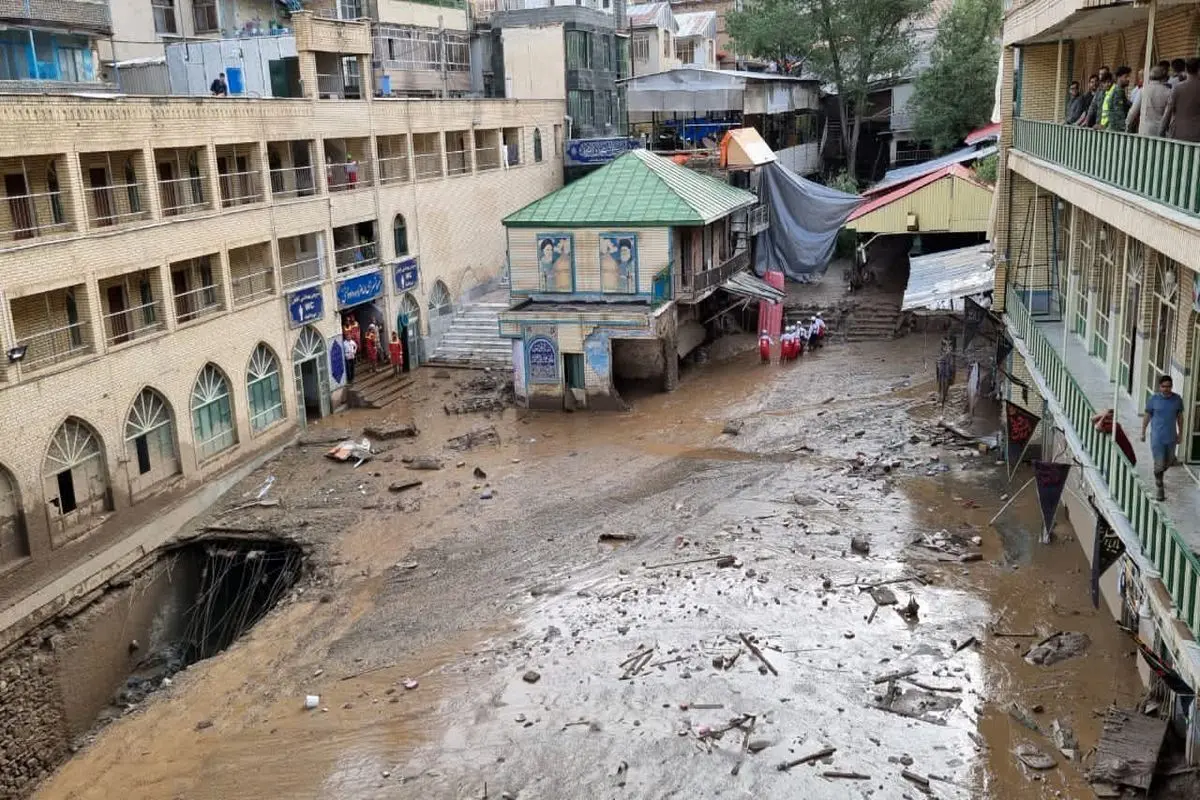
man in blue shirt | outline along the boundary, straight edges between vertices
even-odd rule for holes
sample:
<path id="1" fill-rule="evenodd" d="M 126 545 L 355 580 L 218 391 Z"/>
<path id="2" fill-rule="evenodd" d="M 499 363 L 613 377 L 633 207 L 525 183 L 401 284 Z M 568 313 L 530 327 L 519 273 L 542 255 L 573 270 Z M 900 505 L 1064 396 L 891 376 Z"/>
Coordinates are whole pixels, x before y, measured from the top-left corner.
<path id="1" fill-rule="evenodd" d="M 1147 426 L 1151 431 L 1151 447 L 1154 463 L 1154 474 L 1157 487 L 1157 497 L 1159 501 L 1165 500 L 1163 477 L 1166 470 L 1174 463 L 1175 449 L 1181 437 L 1182 427 L 1183 401 L 1180 396 L 1173 393 L 1173 379 L 1168 375 L 1163 375 L 1158 382 L 1159 391 L 1147 400 L 1143 422 L 1141 438 L 1145 443 Z"/>

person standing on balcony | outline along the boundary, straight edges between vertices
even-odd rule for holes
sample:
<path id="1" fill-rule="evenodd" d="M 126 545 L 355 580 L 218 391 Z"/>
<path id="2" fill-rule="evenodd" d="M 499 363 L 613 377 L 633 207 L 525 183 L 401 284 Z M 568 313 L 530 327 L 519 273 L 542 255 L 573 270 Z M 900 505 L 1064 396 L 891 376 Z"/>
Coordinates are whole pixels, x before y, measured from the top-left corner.
<path id="1" fill-rule="evenodd" d="M 1127 130 L 1145 136 L 1155 136 L 1159 134 L 1171 91 L 1166 82 L 1166 70 L 1160 65 L 1151 68 L 1149 80 L 1135 99 L 1127 117 Z"/>
<path id="2" fill-rule="evenodd" d="M 1105 95 L 1101 108 L 1100 127 L 1106 130 L 1121 132 L 1125 130 L 1126 119 L 1130 109 L 1130 102 L 1127 92 L 1131 80 L 1132 70 L 1129 66 L 1123 65 L 1117 68 L 1114 80 Z"/>
<path id="3" fill-rule="evenodd" d="M 1170 68 L 1171 76 L 1168 83 L 1171 88 L 1185 81 L 1187 77 L 1186 70 L 1186 61 L 1182 58 L 1176 58 L 1170 62 Z"/>
<path id="4" fill-rule="evenodd" d="M 1200 142 L 1200 74 L 1200 58 L 1192 57 L 1187 60 L 1186 65 L 1187 79 L 1175 85 L 1171 92 L 1161 125 L 1161 135 L 1188 142 Z"/>
<path id="5" fill-rule="evenodd" d="M 221 72 L 215 80 L 210 84 L 210 91 L 213 97 L 224 97 L 228 95 L 228 90 L 225 78 L 225 73 Z"/>
<path id="6" fill-rule="evenodd" d="M 1132 91 L 1129 95 L 1129 97 L 1131 104 L 1136 103 L 1144 84 L 1144 69 L 1138 69 L 1136 73 L 1136 80 Z"/>
<path id="7" fill-rule="evenodd" d="M 1080 118 L 1090 103 L 1091 98 L 1091 94 L 1081 94 L 1080 89 L 1080 85 L 1078 81 L 1072 81 L 1069 87 L 1069 92 L 1067 101 L 1066 112 L 1064 119 L 1070 124 Z"/>
<path id="8" fill-rule="evenodd" d="M 1157 489 L 1157 500 L 1161 501 L 1165 500 L 1164 475 L 1166 471 L 1175 462 L 1175 449 L 1182 435 L 1183 402 L 1181 397 L 1173 392 L 1173 379 L 1168 375 L 1164 375 L 1159 378 L 1158 385 L 1159 391 L 1150 397 L 1146 403 L 1141 435 L 1141 440 L 1145 443 L 1147 427 L 1151 429 L 1151 447 L 1154 463 L 1154 473 Z"/>
<path id="9" fill-rule="evenodd" d="M 1086 127 L 1095 127 L 1099 124 L 1102 105 L 1108 91 L 1113 84 L 1111 71 L 1106 67 L 1101 67 L 1097 75 L 1098 81 L 1096 89 L 1092 93 L 1092 98 L 1085 113 L 1076 124 Z"/>

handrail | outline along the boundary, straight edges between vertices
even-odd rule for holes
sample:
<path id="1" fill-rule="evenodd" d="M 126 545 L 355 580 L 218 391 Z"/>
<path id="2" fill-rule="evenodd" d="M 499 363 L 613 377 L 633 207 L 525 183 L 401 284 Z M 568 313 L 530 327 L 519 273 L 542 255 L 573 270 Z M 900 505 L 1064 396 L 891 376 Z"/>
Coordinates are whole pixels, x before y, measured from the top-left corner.
<path id="1" fill-rule="evenodd" d="M 334 258 L 336 271 L 340 273 L 375 265 L 379 262 L 376 241 L 364 241 L 352 245 L 340 248 L 334 250 Z"/>
<path id="2" fill-rule="evenodd" d="M 64 194 L 61 190 L 56 192 L 28 193 L 17 195 L 7 195 L 3 198 L 9 208 L 10 224 L 0 225 L 0 233 L 15 241 L 29 239 L 52 233 L 71 229 L 73 224 L 68 217 Z M 51 219 L 62 218 L 62 222 L 41 222 L 38 217 L 47 213 Z"/>
<path id="3" fill-rule="evenodd" d="M 282 199 L 316 195 L 315 175 L 312 164 L 303 166 L 281 167 L 269 170 L 272 194 L 274 199 Z"/>
<path id="4" fill-rule="evenodd" d="M 173 294 L 177 320 L 179 324 L 193 321 L 202 317 L 223 311 L 224 306 L 219 285 L 214 284 L 183 292 Z"/>
<path id="5" fill-rule="evenodd" d="M 110 346 L 138 339 L 148 333 L 164 330 L 165 320 L 159 300 L 151 302 L 104 314 L 103 318 L 106 344 Z M 128 323 L 133 319 L 136 314 L 140 319 L 142 324 L 131 328 Z M 124 318 L 125 330 L 120 330 L 116 325 L 118 318 Z"/>
<path id="6" fill-rule="evenodd" d="M 89 333 L 90 325 L 85 319 L 60 327 L 24 336 L 17 335 L 17 343 L 27 349 L 24 358 L 20 363 L 21 371 L 32 370 L 51 365 L 93 351 Z"/>
<path id="7" fill-rule="evenodd" d="M 297 286 L 318 281 L 323 278 L 321 260 L 318 255 L 281 265 L 280 269 L 281 277 L 281 285 L 284 290 Z"/>
<path id="8" fill-rule="evenodd" d="M 222 207 L 255 203 L 262 201 L 263 197 L 260 184 L 260 176 L 258 170 L 250 170 L 237 172 L 219 172 L 219 179 Z"/>
<path id="9" fill-rule="evenodd" d="M 1200 216 L 1200 144 L 1151 136 L 1092 129 L 1035 120 L 1016 118 L 1014 122 L 1013 147 L 1017 150 L 1122 190 L 1127 191 L 1193 216 Z"/>
<path id="10" fill-rule="evenodd" d="M 238 276 L 232 277 L 232 292 L 235 306 L 243 305 L 274 293 L 273 282 L 273 269 L 268 267 L 258 271 Z"/>
<path id="11" fill-rule="evenodd" d="M 414 168 L 416 180 L 425 180 L 443 177 L 441 158 L 441 154 L 437 152 L 430 153 L 426 152 L 419 152 L 414 155 Z"/>
<path id="12" fill-rule="evenodd" d="M 410 179 L 409 160 L 407 155 L 379 157 L 379 182 L 381 186 L 396 183 L 407 183 Z"/>
<path id="13" fill-rule="evenodd" d="M 1010 286 L 1006 293 L 1005 314 L 1018 336 L 1022 339 L 1067 417 L 1057 422 L 1071 426 L 1106 483 L 1111 495 L 1137 535 L 1144 554 L 1160 573 L 1181 619 L 1195 635 L 1200 632 L 1200 559 L 1183 540 L 1161 505 L 1153 502 L 1142 478 L 1118 447 L 1114 452 L 1113 437 L 1097 430 L 1091 421 L 1096 411 L 1045 334 L 1034 322 L 1019 292 Z"/>
<path id="14" fill-rule="evenodd" d="M 157 182 L 163 215 L 176 216 L 208 208 L 210 206 L 205 190 L 206 177 L 202 176 L 189 176 L 181 178 L 159 179 Z M 169 196 L 173 202 L 168 203 Z"/>

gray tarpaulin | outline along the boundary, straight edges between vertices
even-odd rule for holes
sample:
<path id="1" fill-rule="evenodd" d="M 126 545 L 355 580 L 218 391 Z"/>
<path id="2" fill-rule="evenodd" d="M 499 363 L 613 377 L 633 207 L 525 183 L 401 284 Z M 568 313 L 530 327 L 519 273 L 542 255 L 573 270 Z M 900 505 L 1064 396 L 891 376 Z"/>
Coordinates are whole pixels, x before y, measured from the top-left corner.
<path id="1" fill-rule="evenodd" d="M 811 282 L 823 274 L 833 255 L 838 234 L 849 216 L 864 200 L 861 196 L 845 193 L 803 178 L 777 163 L 770 163 L 763 166 L 762 196 L 770 208 L 770 227 L 756 237 L 756 272 L 761 276 L 768 270 L 781 270 L 789 279 L 800 282 Z"/>

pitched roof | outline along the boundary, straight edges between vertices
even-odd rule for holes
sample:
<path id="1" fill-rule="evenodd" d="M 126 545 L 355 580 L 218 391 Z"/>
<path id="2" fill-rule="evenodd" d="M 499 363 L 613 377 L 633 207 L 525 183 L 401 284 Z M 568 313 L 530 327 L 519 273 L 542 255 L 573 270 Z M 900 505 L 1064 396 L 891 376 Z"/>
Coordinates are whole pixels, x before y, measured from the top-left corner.
<path id="1" fill-rule="evenodd" d="M 982 187 L 990 189 L 976 179 L 973 172 L 960 164 L 951 164 L 923 176 L 891 191 L 870 197 L 868 201 L 859 206 L 850 216 L 846 222 L 851 222 L 939 180 L 948 176 L 959 178 Z"/>
<path id="2" fill-rule="evenodd" d="M 675 18 L 678 26 L 677 38 L 695 37 L 710 38 L 716 38 L 718 25 L 717 13 L 713 11 L 696 12 L 676 14 Z"/>
<path id="3" fill-rule="evenodd" d="M 687 168 L 646 150 L 639 149 L 628 152 L 596 171 L 547 195 L 504 218 L 503 223 L 511 227 L 551 226 L 582 227 L 626 225 L 640 227 L 706 224 L 756 202 L 753 194 Z"/>
<path id="4" fill-rule="evenodd" d="M 1001 126 L 999 122 L 986 125 L 970 132 L 964 139 L 965 144 L 969 146 L 973 146 L 985 141 L 995 141 L 999 139 L 1001 134 Z"/>
<path id="5" fill-rule="evenodd" d="M 644 4 L 631 5 L 626 8 L 626 14 L 631 28 L 655 27 L 662 28 L 675 32 L 677 28 L 676 20 L 669 2 L 652 2 Z"/>

